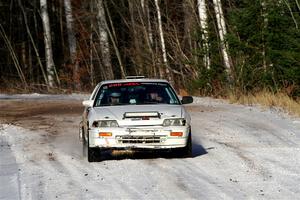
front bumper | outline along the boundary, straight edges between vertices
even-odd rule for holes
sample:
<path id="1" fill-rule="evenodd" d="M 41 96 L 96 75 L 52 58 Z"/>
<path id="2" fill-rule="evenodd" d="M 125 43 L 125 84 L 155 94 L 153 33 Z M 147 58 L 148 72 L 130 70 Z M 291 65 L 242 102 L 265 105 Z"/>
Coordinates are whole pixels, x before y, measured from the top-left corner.
<path id="1" fill-rule="evenodd" d="M 125 148 L 154 149 L 165 149 L 185 147 L 187 143 L 188 136 L 190 127 L 186 126 L 182 126 L 166 127 L 161 126 L 157 127 L 148 126 L 146 127 L 129 127 L 107 128 L 91 128 L 89 131 L 89 147 L 112 148 Z M 99 136 L 99 132 L 108 132 L 113 134 L 110 136 Z M 171 132 L 183 132 L 182 136 L 171 136 Z"/>

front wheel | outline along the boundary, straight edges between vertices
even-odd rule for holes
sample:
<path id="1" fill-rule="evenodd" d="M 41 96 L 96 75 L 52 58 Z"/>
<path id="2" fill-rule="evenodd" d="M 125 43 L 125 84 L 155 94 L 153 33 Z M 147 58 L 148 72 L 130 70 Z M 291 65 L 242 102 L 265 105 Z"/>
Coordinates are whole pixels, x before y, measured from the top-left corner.
<path id="1" fill-rule="evenodd" d="M 97 148 L 92 148 L 88 146 L 87 149 L 88 153 L 87 151 L 88 162 L 94 162 L 98 160 L 100 156 L 99 149 Z"/>
<path id="2" fill-rule="evenodd" d="M 185 158 L 192 157 L 192 139 L 191 132 L 188 137 L 187 143 L 185 147 L 181 148 L 177 148 L 173 150 L 174 153 L 176 157 L 181 157 Z"/>
<path id="3" fill-rule="evenodd" d="M 101 153 L 99 148 L 94 148 L 89 146 L 89 138 L 88 136 L 87 145 L 87 152 L 88 162 L 95 162 L 99 160 L 100 160 Z"/>
<path id="4" fill-rule="evenodd" d="M 191 132 L 188 137 L 187 145 L 183 148 L 183 152 L 181 153 L 183 153 L 183 157 L 192 157 L 192 139 Z"/>

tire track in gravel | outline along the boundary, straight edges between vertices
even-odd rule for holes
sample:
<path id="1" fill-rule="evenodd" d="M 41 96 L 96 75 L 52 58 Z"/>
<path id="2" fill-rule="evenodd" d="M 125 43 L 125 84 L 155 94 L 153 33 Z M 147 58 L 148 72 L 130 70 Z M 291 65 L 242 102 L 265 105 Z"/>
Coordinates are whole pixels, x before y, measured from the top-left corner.
<path id="1" fill-rule="evenodd" d="M 4 159 L 0 159 L 0 186 L 1 184 L 0 191 L 0 199 L 21 199 L 20 186 L 21 186 L 20 181 L 20 175 L 18 165 L 16 162 L 14 155 L 11 149 L 11 145 L 7 142 L 7 138 L 1 135 L 1 132 L 3 129 L 2 125 L 0 125 L 0 158 L 4 158 Z M 7 161 L 3 163 L 3 160 Z"/>

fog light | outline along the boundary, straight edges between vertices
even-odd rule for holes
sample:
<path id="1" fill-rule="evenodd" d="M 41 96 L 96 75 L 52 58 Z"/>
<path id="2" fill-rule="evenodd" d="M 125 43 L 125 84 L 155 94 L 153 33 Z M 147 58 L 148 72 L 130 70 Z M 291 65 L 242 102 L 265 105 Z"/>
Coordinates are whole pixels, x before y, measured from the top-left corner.
<path id="1" fill-rule="evenodd" d="M 181 137 L 183 136 L 183 132 L 171 132 L 170 136 L 174 136 Z"/>
<path id="2" fill-rule="evenodd" d="M 102 137 L 108 137 L 112 136 L 112 133 L 110 132 L 99 132 L 99 136 Z"/>

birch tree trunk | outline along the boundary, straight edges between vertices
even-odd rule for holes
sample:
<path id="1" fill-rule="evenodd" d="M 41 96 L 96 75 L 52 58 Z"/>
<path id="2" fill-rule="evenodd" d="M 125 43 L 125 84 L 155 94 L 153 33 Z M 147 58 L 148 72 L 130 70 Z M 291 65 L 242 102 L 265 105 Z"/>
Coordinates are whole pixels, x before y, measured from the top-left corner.
<path id="1" fill-rule="evenodd" d="M 207 14 L 206 1 L 204 0 L 197 0 L 197 4 L 199 16 L 200 23 L 201 29 L 203 33 L 202 34 L 203 43 L 204 55 L 203 60 L 204 66 L 208 69 L 210 69 L 210 60 L 209 53 L 208 36 L 208 29 L 207 18 Z"/>
<path id="2" fill-rule="evenodd" d="M 141 0 L 141 5 L 143 12 L 144 14 L 145 12 L 145 1 L 143 0 Z"/>
<path id="3" fill-rule="evenodd" d="M 47 0 L 40 0 L 41 13 L 43 25 L 44 34 L 45 52 L 46 62 L 46 66 L 48 82 L 49 86 L 52 87 L 54 86 L 54 79 L 55 73 L 53 57 L 51 40 L 51 36 L 49 20 L 48 12 L 47 7 Z"/>
<path id="4" fill-rule="evenodd" d="M 150 19 L 151 21 L 149 6 L 149 1 L 147 0 L 146 1 L 144 5 L 146 14 L 148 29 L 148 35 L 151 46 L 153 45 L 153 37 L 151 23 Z"/>
<path id="5" fill-rule="evenodd" d="M 109 47 L 108 34 L 106 30 L 106 27 L 108 27 L 105 15 L 105 12 L 103 4 L 103 0 L 96 0 L 97 16 L 97 21 L 98 25 L 100 45 L 103 68 L 105 70 L 104 74 L 105 74 L 106 79 L 112 79 L 115 77 L 114 76 L 111 63 L 111 58 L 110 51 Z"/>
<path id="6" fill-rule="evenodd" d="M 71 63 L 74 68 L 73 69 L 73 79 L 75 83 L 75 87 L 76 89 L 80 89 L 80 79 L 78 62 L 76 56 L 76 51 L 77 47 L 76 40 L 74 32 L 73 23 L 74 20 L 73 19 L 72 8 L 70 0 L 64 0 L 64 5 L 66 20 L 66 24 L 68 37 L 68 41 L 70 56 Z"/>
<path id="7" fill-rule="evenodd" d="M 214 8 L 216 16 L 217 23 L 219 35 L 220 40 L 220 44 L 223 57 L 223 61 L 227 72 L 229 77 L 227 78 L 231 79 L 231 68 L 227 45 L 225 41 L 225 35 L 227 34 L 225 22 L 222 8 L 221 1 L 222 0 L 213 0 Z"/>
<path id="8" fill-rule="evenodd" d="M 157 13 L 159 34 L 160 38 L 161 47 L 163 60 L 163 64 L 165 65 L 166 69 L 167 78 L 170 82 L 171 80 L 171 78 L 170 73 L 168 67 L 167 53 L 166 51 L 164 37 L 162 26 L 161 15 L 159 4 L 158 0 L 155 0 L 155 4 Z M 164 76 L 162 75 L 164 74 L 160 73 L 161 78 Z"/>

